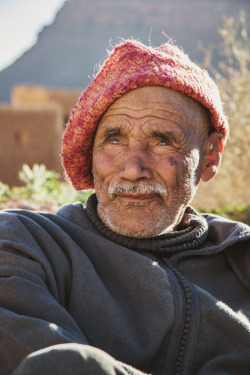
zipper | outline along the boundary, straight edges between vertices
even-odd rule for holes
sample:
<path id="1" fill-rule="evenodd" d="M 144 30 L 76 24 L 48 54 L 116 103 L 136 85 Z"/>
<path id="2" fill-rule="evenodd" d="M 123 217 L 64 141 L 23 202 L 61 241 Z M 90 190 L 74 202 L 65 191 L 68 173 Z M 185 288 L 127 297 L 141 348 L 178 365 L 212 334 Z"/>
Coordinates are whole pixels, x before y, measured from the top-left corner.
<path id="1" fill-rule="evenodd" d="M 199 305 L 199 295 L 194 285 L 187 281 L 179 271 L 175 269 L 167 259 L 163 258 L 160 263 L 167 273 L 170 281 L 173 292 L 175 308 L 175 323 L 172 330 L 170 339 L 168 334 L 164 339 L 157 356 L 154 361 L 153 366 L 151 370 L 153 374 L 170 375 L 168 374 L 179 375 L 187 375 L 192 374 L 191 369 L 196 347 L 199 329 L 200 312 Z"/>

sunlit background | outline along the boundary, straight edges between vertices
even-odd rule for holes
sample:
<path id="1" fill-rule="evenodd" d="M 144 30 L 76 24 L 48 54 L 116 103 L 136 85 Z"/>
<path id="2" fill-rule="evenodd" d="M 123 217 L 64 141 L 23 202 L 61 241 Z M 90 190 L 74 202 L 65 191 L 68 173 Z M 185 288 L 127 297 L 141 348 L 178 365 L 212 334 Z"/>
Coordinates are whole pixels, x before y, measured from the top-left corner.
<path id="1" fill-rule="evenodd" d="M 12 63 L 28 49 L 36 43 L 38 34 L 44 26 L 52 23 L 58 10 L 66 0 L 0 0 L 0 44 L 1 48 L 0 57 L 0 71 Z"/>

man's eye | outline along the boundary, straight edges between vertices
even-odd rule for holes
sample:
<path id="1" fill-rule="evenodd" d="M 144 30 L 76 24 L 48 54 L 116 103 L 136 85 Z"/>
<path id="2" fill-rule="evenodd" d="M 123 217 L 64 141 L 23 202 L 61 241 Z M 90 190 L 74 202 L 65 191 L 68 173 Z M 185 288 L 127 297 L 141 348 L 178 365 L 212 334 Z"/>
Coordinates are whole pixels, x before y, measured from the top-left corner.
<path id="1" fill-rule="evenodd" d="M 111 138 L 110 140 L 109 138 L 109 143 L 114 144 L 115 144 L 115 145 L 120 143 L 118 139 L 116 138 Z"/>
<path id="2" fill-rule="evenodd" d="M 106 137 L 104 141 L 104 143 L 117 145 L 118 144 L 120 143 L 118 138 L 111 135 L 111 136 Z"/>
<path id="3" fill-rule="evenodd" d="M 170 143 L 170 141 L 162 137 L 157 138 L 159 139 L 159 145 L 162 146 L 168 146 Z"/>
<path id="4" fill-rule="evenodd" d="M 162 146 L 167 146 L 171 144 L 170 139 L 168 139 L 168 137 L 164 134 L 160 132 L 156 131 L 155 132 L 154 130 L 153 135 L 157 143 L 157 145 Z"/>
<path id="5" fill-rule="evenodd" d="M 160 144 L 158 145 L 165 146 L 169 145 L 169 142 L 164 140 L 162 140 L 158 143 Z"/>

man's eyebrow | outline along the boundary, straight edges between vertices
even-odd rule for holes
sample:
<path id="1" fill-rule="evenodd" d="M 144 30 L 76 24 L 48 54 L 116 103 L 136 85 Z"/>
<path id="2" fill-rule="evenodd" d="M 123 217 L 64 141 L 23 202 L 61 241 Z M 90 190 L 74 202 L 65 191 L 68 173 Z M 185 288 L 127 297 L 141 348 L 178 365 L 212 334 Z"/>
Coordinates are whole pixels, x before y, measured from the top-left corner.
<path id="1" fill-rule="evenodd" d="M 106 139 L 107 139 L 115 135 L 119 135 L 120 133 L 120 128 L 117 127 L 117 128 L 106 129 L 104 133 L 105 140 Z"/>
<path id="2" fill-rule="evenodd" d="M 159 131 L 155 130 L 151 132 L 152 135 L 156 137 L 159 137 L 163 139 L 175 138 L 175 134 L 173 132 L 169 131 Z"/>

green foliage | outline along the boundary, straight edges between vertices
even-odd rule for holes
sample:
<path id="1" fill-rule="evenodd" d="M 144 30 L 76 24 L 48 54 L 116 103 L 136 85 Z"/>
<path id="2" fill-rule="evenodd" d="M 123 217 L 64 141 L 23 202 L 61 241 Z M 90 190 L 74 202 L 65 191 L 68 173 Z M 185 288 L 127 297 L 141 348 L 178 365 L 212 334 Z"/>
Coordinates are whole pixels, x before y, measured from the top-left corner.
<path id="1" fill-rule="evenodd" d="M 60 206 L 67 203 L 80 202 L 85 206 L 88 196 L 92 193 L 91 191 L 85 192 L 77 192 L 68 184 L 59 180 L 60 176 L 58 173 L 46 169 L 45 165 L 40 165 L 36 164 L 31 168 L 25 163 L 18 175 L 20 180 L 26 185 L 23 186 L 10 188 L 6 185 L 0 182 L 0 201 L 4 202 L 8 198 L 18 198 L 30 200 L 37 202 L 46 202 L 56 204 Z"/>
<path id="2" fill-rule="evenodd" d="M 6 184 L 2 184 L 4 183 L 0 182 L 0 203 L 6 201 L 6 198 L 10 197 L 10 190 L 8 185 Z"/>

